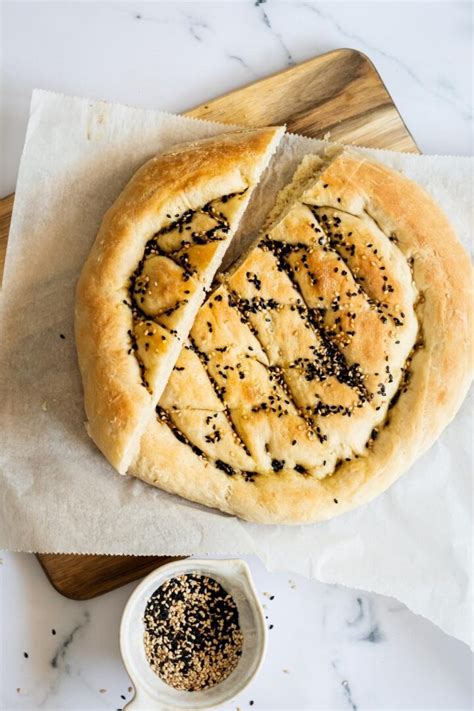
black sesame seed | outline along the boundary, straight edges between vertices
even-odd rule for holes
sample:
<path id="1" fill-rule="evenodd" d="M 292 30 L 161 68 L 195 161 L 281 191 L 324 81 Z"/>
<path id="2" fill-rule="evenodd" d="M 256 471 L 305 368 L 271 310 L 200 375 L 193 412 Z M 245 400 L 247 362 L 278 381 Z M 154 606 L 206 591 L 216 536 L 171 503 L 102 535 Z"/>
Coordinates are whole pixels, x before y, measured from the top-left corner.
<path id="1" fill-rule="evenodd" d="M 235 470 L 228 464 L 224 462 L 221 460 L 216 460 L 215 462 L 215 466 L 219 469 L 223 471 L 229 476 L 231 476 L 235 474 Z"/>

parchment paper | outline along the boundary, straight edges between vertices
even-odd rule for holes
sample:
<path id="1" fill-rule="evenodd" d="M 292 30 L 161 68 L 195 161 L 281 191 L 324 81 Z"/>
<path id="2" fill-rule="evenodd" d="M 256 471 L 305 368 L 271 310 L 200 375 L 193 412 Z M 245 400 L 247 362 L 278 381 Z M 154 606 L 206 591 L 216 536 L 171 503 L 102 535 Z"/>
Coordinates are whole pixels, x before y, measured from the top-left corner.
<path id="1" fill-rule="evenodd" d="M 169 495 L 133 479 L 117 475 L 86 436 L 80 383 L 73 336 L 73 303 L 75 281 L 106 210 L 139 165 L 155 153 L 177 142 L 218 134 L 230 127 L 165 114 L 37 91 L 33 95 L 31 113 L 19 175 L 5 271 L 1 315 L 1 362 L 0 547 L 23 551 L 128 554 L 258 554 L 270 569 L 288 569 L 327 581 L 392 595 L 458 638 L 469 642 L 471 606 L 471 422 L 467 403 L 433 448 L 386 493 L 369 505 L 326 523 L 302 527 L 264 527 L 244 522 Z M 376 151 L 376 157 L 422 183 L 447 212 L 466 247 L 470 242 L 472 160 L 465 158 L 415 156 Z M 324 142 L 289 135 L 256 197 L 242 232 L 250 236 L 305 152 L 321 152 Z"/>

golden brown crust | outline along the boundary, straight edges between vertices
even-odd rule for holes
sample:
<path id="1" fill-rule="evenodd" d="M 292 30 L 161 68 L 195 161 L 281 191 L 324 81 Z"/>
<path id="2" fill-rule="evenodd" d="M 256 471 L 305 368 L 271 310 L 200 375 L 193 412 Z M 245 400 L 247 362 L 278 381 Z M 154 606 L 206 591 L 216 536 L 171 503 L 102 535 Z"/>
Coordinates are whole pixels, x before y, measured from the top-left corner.
<path id="1" fill-rule="evenodd" d="M 282 129 L 268 128 L 227 133 L 205 140 L 177 146 L 151 159 L 134 176 L 105 216 L 95 242 L 79 279 L 76 298 L 76 339 L 90 435 L 108 459 L 120 471 L 124 473 L 138 444 L 138 439 L 164 387 L 200 304 L 233 234 L 251 193 L 282 134 Z M 163 280 L 149 296 L 149 303 L 140 304 L 136 289 L 129 290 L 132 276 L 143 261 L 145 246 L 154 235 L 161 255 L 160 270 Z M 170 256 L 177 233 L 173 228 L 173 219 L 194 212 L 202 228 L 206 220 L 225 229 L 211 236 L 212 241 L 204 248 L 190 239 L 172 261 Z M 168 313 L 173 297 L 170 281 L 180 269 L 176 264 L 184 265 L 189 286 L 188 300 L 183 300 L 183 284 L 179 282 L 175 295 L 176 309 Z M 153 264 L 146 265 L 142 285 L 154 277 Z M 132 308 L 134 300 L 146 310 L 136 319 Z M 227 200 L 227 207 L 221 206 L 220 199 L 230 194 L 238 198 Z M 212 210 L 227 210 L 225 219 Z M 201 208 L 215 200 L 205 215 Z M 163 288 L 161 300 L 156 292 Z"/>
<path id="2" fill-rule="evenodd" d="M 471 379 L 472 272 L 469 260 L 442 211 L 419 186 L 384 166 L 347 151 L 332 161 L 201 309 L 191 332 L 194 356 L 181 363 L 185 370 L 173 373 L 160 405 L 160 418 L 150 421 L 131 471 L 143 480 L 192 500 L 260 523 L 301 523 L 327 519 L 365 503 L 384 491 L 428 448 L 456 413 Z M 315 368 L 326 358 L 317 338 L 325 333 L 343 355 L 345 365 L 314 376 Z M 183 394 L 186 382 L 199 371 L 205 395 L 201 405 L 199 389 Z M 306 317 L 323 305 L 318 324 Z M 212 388 L 219 395 L 220 407 L 212 406 Z M 315 402 L 324 402 L 326 408 L 310 409 Z M 351 368 L 360 365 L 362 380 Z M 285 245 L 282 271 L 281 245 Z"/>

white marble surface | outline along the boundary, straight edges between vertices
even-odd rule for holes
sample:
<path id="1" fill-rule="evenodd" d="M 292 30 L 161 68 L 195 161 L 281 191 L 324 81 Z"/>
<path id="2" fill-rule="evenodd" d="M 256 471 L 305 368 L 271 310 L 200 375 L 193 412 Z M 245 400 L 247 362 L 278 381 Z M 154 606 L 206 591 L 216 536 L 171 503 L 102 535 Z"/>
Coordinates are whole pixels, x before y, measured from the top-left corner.
<path id="1" fill-rule="evenodd" d="M 226 711 L 248 710 L 269 709 L 316 709 L 356 711 L 366 709 L 470 709 L 470 693 L 471 654 L 464 644 L 446 636 L 429 622 L 412 614 L 395 600 L 338 587 L 325 585 L 295 575 L 268 573 L 257 559 L 248 558 L 270 625 L 267 657 L 261 673 L 244 693 L 225 706 Z M 4 554 L 0 571 L 2 628 L 0 709 L 60 709 L 66 711 L 93 709 L 121 709 L 131 696 L 131 683 L 121 663 L 118 644 L 118 631 L 121 613 L 134 583 L 89 602 L 74 602 L 61 597 L 51 588 L 34 557 L 24 554 Z"/>
<path id="2" fill-rule="evenodd" d="M 365 51 L 375 63 L 422 151 L 433 153 L 472 154 L 472 35 L 470 2 L 279 2 L 251 0 L 240 2 L 121 2 L 83 3 L 3 2 L 2 11 L 1 175 L 0 192 L 3 196 L 14 189 L 33 86 L 177 112 L 306 58 L 344 45 Z M 264 597 L 272 630 L 266 666 L 248 691 L 227 708 L 256 709 L 469 709 L 472 702 L 472 655 L 464 644 L 451 639 L 392 599 L 295 578 L 266 572 L 256 559 L 249 560 L 260 592 L 275 594 L 273 602 Z M 33 556 L 7 553 L 0 568 L 0 709 L 120 709 L 131 696 L 129 681 L 119 658 L 118 627 L 123 605 L 133 585 L 84 604 L 67 600 L 51 589 Z"/>
<path id="3" fill-rule="evenodd" d="M 2 59 L 2 162 L 0 196 L 14 189 L 32 89 L 38 87 L 177 112 L 290 65 L 338 47 L 353 47 L 367 53 L 375 64 L 423 153 L 472 154 L 472 18 L 470 2 L 280 2 L 253 0 L 236 1 L 221 2 L 3 2 Z"/>

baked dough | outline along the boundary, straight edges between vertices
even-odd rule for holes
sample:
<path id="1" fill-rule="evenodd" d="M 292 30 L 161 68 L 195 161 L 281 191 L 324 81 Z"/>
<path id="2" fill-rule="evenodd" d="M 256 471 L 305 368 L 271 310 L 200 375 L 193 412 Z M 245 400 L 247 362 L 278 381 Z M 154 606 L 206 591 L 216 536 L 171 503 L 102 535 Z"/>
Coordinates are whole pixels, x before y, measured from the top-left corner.
<path id="1" fill-rule="evenodd" d="M 283 128 L 264 128 L 231 132 L 204 140 L 177 146 L 151 159 L 134 176 L 105 216 L 78 283 L 76 298 L 76 340 L 83 385 L 89 434 L 113 466 L 124 474 L 139 445 L 139 439 L 159 399 L 196 315 L 257 183 L 283 133 Z"/>
<path id="2" fill-rule="evenodd" d="M 367 502 L 388 488 L 432 443 L 455 414 L 467 390 L 471 373 L 471 269 L 469 260 L 442 211 L 420 187 L 397 172 L 348 150 L 325 161 L 313 156 L 306 158 L 291 185 L 282 192 L 268 226 L 250 252 L 223 280 L 201 308 L 157 408 L 157 417 L 149 421 L 129 473 L 165 490 L 255 522 L 293 524 L 327 519 Z"/>

